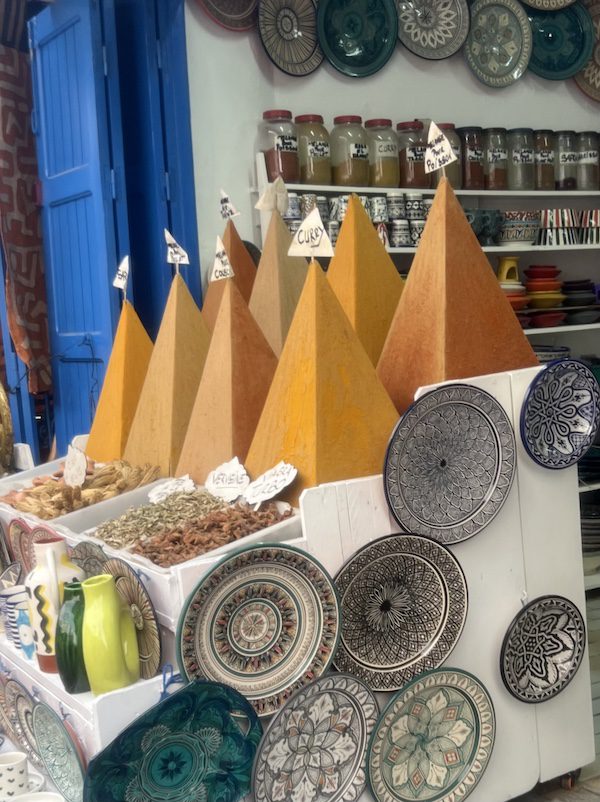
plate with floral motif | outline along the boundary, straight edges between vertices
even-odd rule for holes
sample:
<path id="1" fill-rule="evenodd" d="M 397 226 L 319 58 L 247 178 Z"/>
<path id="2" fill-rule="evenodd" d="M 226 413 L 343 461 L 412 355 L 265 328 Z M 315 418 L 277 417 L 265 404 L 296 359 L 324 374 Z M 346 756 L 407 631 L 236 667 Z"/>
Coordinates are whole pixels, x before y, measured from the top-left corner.
<path id="1" fill-rule="evenodd" d="M 450 802 L 467 797 L 475 788 L 486 770 L 495 742 L 495 716 L 491 698 L 482 683 L 472 675 L 459 669 L 443 668 L 420 675 L 394 696 L 379 718 L 369 745 L 367 764 L 369 784 L 376 802 Z"/>
<path id="2" fill-rule="evenodd" d="M 590 98 L 596 101 L 600 101 L 600 3 L 593 1 L 582 3 L 587 9 L 591 17 L 594 30 L 594 46 L 592 54 L 589 60 L 574 77 L 577 86 Z"/>
<path id="3" fill-rule="evenodd" d="M 526 12 L 517 0 L 475 0 L 470 9 L 471 26 L 464 48 L 467 63 L 477 78 L 486 85 L 496 88 L 502 88 L 510 85 L 522 77 L 528 66 L 532 51 L 532 32 Z"/>
<path id="4" fill-rule="evenodd" d="M 38 749 L 49 777 L 67 802 L 80 802 L 82 797 L 84 773 L 77 749 L 62 721 L 56 713 L 47 705 L 43 703 L 37 703 L 33 709 L 32 726 Z"/>
<path id="5" fill-rule="evenodd" d="M 258 0 L 197 0 L 198 5 L 219 25 L 224 28 L 235 32 L 240 31 L 245 31 L 253 29 L 256 25 Z"/>
<path id="6" fill-rule="evenodd" d="M 552 80 L 565 80 L 574 76 L 583 68 L 592 56 L 595 42 L 595 32 L 592 18 L 588 10 L 577 2 L 565 8 L 557 10 L 548 10 L 528 9 L 528 14 L 533 34 L 533 47 L 528 69 L 541 77 Z"/>
<path id="7" fill-rule="evenodd" d="M 463 46 L 469 31 L 469 9 L 466 0 L 396 0 L 398 15 L 398 37 L 408 50 L 423 58 L 435 60 L 447 58 L 455 53 Z"/>

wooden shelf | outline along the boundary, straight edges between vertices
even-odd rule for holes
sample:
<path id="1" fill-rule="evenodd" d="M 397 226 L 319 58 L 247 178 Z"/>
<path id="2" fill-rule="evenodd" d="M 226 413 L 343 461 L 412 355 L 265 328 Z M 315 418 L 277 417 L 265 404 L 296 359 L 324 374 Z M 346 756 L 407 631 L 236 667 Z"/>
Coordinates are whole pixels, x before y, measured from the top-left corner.
<path id="1" fill-rule="evenodd" d="M 324 195 L 335 194 L 381 195 L 391 192 L 407 193 L 414 192 L 419 192 L 424 195 L 431 195 L 435 194 L 436 189 L 403 188 L 393 187 L 386 188 L 382 187 L 319 185 L 286 183 L 286 190 L 297 193 L 312 193 Z M 600 198 L 600 191 L 567 191 L 563 190 L 545 191 L 528 190 L 522 191 L 507 190 L 503 191 L 489 190 L 462 190 L 453 190 L 457 196 L 478 197 L 553 198 Z M 260 190 L 253 187 L 251 191 L 255 194 Z"/>
<path id="2" fill-rule="evenodd" d="M 574 332 L 600 329 L 600 322 L 596 323 L 568 325 L 542 328 L 525 329 L 524 332 L 527 336 L 547 334 L 554 334 Z M 536 310 L 540 312 L 553 310 Z"/>
<path id="3" fill-rule="evenodd" d="M 600 481 L 588 484 L 581 483 L 579 486 L 579 493 L 582 494 L 595 491 L 600 489 Z"/>
<path id="4" fill-rule="evenodd" d="M 482 246 L 482 250 L 487 253 L 500 253 L 508 255 L 515 253 L 561 252 L 564 251 L 580 251 L 593 250 L 600 251 L 600 245 L 578 244 L 573 245 L 553 246 L 529 245 L 524 245 L 502 246 L 498 245 L 488 246 Z M 389 246 L 386 251 L 391 254 L 410 254 L 414 255 L 416 251 L 416 247 L 409 246 L 395 247 Z"/>

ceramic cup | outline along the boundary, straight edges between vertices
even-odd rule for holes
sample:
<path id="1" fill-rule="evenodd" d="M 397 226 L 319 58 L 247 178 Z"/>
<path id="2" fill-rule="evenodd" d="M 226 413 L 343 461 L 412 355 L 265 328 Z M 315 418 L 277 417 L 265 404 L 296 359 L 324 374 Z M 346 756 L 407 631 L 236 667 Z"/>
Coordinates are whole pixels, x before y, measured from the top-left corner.
<path id="1" fill-rule="evenodd" d="M 19 796 L 25 793 L 28 789 L 29 778 L 27 760 L 26 754 L 21 752 L 7 752 L 0 755 L 0 798 L 12 796 Z"/>
<path id="2" fill-rule="evenodd" d="M 27 793 L 18 797 L 19 802 L 66 802 L 66 798 L 57 793 L 41 791 L 41 792 Z"/>
<path id="3" fill-rule="evenodd" d="M 404 220 L 396 220 L 392 223 L 390 235 L 390 243 L 392 247 L 403 247 L 410 246 L 411 244 L 409 225 L 408 221 Z"/>
<path id="4" fill-rule="evenodd" d="M 301 212 L 299 196 L 295 193 L 288 193 L 288 208 L 283 216 L 283 220 L 297 219 L 301 219 Z"/>
<path id="5" fill-rule="evenodd" d="M 411 244 L 418 245 L 424 230 L 426 221 L 423 219 L 412 219 L 410 223 L 410 230 Z"/>
<path id="6" fill-rule="evenodd" d="M 405 200 L 406 218 L 410 220 L 424 220 L 424 212 L 423 197 L 421 193 L 414 193 L 406 193 Z"/>
<path id="7" fill-rule="evenodd" d="M 388 209 L 386 196 L 374 196 L 370 199 L 368 208 L 372 222 L 377 224 L 388 222 Z"/>
<path id="8" fill-rule="evenodd" d="M 387 194 L 386 199 L 389 220 L 391 221 L 405 218 L 406 211 L 405 206 L 405 202 L 403 194 L 399 192 L 391 192 Z"/>
<path id="9" fill-rule="evenodd" d="M 28 602 L 28 596 L 24 585 L 16 585 L 11 588 L 0 591 L 0 611 L 8 640 L 18 647 L 18 637 L 16 622 L 16 605 L 21 602 Z"/>

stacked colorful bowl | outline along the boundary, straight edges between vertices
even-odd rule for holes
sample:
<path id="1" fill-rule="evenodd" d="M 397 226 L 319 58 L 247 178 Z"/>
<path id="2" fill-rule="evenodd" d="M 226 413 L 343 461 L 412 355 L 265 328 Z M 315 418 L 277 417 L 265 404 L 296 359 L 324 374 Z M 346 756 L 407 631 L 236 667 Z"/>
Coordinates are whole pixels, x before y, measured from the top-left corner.
<path id="1" fill-rule="evenodd" d="M 600 244 L 600 209 L 591 209 L 582 211 L 581 221 L 580 238 L 582 244 L 596 245 Z"/>
<path id="2" fill-rule="evenodd" d="M 561 307 L 566 297 L 561 293 L 561 283 L 558 278 L 560 270 L 553 265 L 532 265 L 524 271 L 526 276 L 526 289 L 529 300 L 529 306 L 534 310 L 554 310 L 536 314 L 531 318 L 530 325 L 534 327 L 550 327 L 559 325 L 565 321 L 566 314 L 555 309 Z"/>
<path id="3" fill-rule="evenodd" d="M 517 311 L 521 310 L 527 307 L 529 303 L 529 299 L 527 295 L 525 286 L 517 280 L 508 280 L 499 283 L 513 309 Z"/>
<path id="4" fill-rule="evenodd" d="M 600 307 L 597 303 L 596 287 L 593 281 L 589 279 L 582 279 L 563 282 L 562 289 L 565 296 L 564 306 L 572 309 L 567 316 L 566 323 L 570 325 L 580 324 L 587 324 L 597 322 L 600 317 Z"/>
<path id="5" fill-rule="evenodd" d="M 579 231 L 581 223 L 581 212 L 575 209 L 545 209 L 541 211 L 541 225 L 538 240 L 538 244 L 545 246 L 555 246 L 574 245 L 580 243 L 580 235 Z"/>

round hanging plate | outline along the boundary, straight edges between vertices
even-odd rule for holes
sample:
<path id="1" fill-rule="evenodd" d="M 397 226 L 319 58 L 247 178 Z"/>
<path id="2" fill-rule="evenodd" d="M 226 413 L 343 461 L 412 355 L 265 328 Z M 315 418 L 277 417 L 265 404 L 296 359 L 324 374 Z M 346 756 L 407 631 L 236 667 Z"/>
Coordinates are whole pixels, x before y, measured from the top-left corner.
<path id="1" fill-rule="evenodd" d="M 491 87 L 502 88 L 510 85 L 521 78 L 527 68 L 532 50 L 532 32 L 526 12 L 517 0 L 476 0 L 471 6 L 471 28 L 465 44 L 465 55 L 469 66 L 479 80 Z"/>
<path id="2" fill-rule="evenodd" d="M 537 703 L 545 701 L 559 694 L 576 674 L 583 658 L 586 640 L 585 625 L 581 613 L 573 603 L 561 596 L 545 596 L 534 600 L 519 612 L 510 625 L 504 639 L 501 652 L 500 669 L 505 686 L 512 695 L 524 702 Z"/>
<path id="3" fill-rule="evenodd" d="M 78 543 L 73 548 L 69 559 L 85 571 L 87 577 L 92 577 L 104 573 L 104 564 L 108 558 L 101 546 L 90 541 L 83 541 Z"/>
<path id="4" fill-rule="evenodd" d="M 544 11 L 555 11 L 571 5 L 577 1 L 575 0 L 522 0 L 529 7 Z M 582 6 L 588 6 L 589 2 L 586 0 L 582 0 Z"/>
<path id="5" fill-rule="evenodd" d="M 471 385 L 453 384 L 443 386 L 423 395 L 410 407 L 397 424 L 388 446 L 384 467 L 384 487 L 390 510 L 404 531 L 429 537 L 446 544 L 464 540 L 478 533 L 497 515 L 511 489 L 516 464 L 514 432 L 503 407 L 488 393 Z"/>
<path id="6" fill-rule="evenodd" d="M 62 721 L 50 707 L 43 703 L 37 703 L 33 709 L 32 726 L 39 752 L 49 776 L 67 802 L 81 802 L 83 790 L 84 771 L 76 748 Z"/>
<path id="7" fill-rule="evenodd" d="M 244 31 L 253 29 L 256 25 L 258 0 L 197 0 L 199 5 L 216 23 L 225 28 L 232 31 Z"/>
<path id="8" fill-rule="evenodd" d="M 43 762 L 40 756 L 32 725 L 32 718 L 35 701 L 31 695 L 21 683 L 9 678 L 4 687 L 4 693 L 5 709 L 18 742 L 23 748 L 31 762 L 37 767 L 43 767 Z"/>
<path id="9" fill-rule="evenodd" d="M 521 438 L 524 446 L 530 457 L 541 466 L 552 469 L 563 469 L 578 462 L 593 444 L 600 425 L 600 388 L 592 371 L 579 360 L 563 359 L 548 363 L 531 383 L 522 406 L 520 420 Z"/>
<path id="10" fill-rule="evenodd" d="M 591 17 L 588 11 L 578 3 L 563 9 L 550 11 L 527 10 L 533 34 L 533 49 L 528 69 L 541 77 L 553 80 L 562 80 L 570 78 L 577 74 L 591 58 L 595 42 L 595 32 Z"/>
<path id="11" fill-rule="evenodd" d="M 407 49 L 419 56 L 428 59 L 443 59 L 452 55 L 460 49 L 466 40 L 469 29 L 469 9 L 466 0 L 396 0 L 398 16 L 398 37 Z"/>
<path id="12" fill-rule="evenodd" d="M 317 12 L 315 0 L 259 0 L 258 19 L 258 29 L 263 46 L 270 59 L 281 71 L 293 76 L 302 76 L 312 73 L 322 63 L 323 55 L 318 39 L 316 18 Z"/>
<path id="13" fill-rule="evenodd" d="M 468 796 L 483 776 L 492 753 L 495 737 L 495 716 L 491 699 L 482 683 L 472 675 L 457 669 L 447 668 L 426 673 L 417 678 L 393 698 L 381 715 L 370 742 L 367 763 L 370 788 L 377 802 L 455 802 Z"/>
<path id="14" fill-rule="evenodd" d="M 340 611 L 333 582 L 322 567 L 309 555 L 285 545 L 268 546 L 257 545 L 228 556 L 203 577 L 187 601 L 180 616 L 176 640 L 181 673 L 188 679 L 204 677 L 229 684 L 251 701 L 259 715 L 271 715 L 283 705 L 293 692 L 325 672 L 331 661 L 337 645 Z"/>
<path id="15" fill-rule="evenodd" d="M 429 539 L 410 535 L 392 535 L 377 540 L 361 549 L 342 567 L 335 580 L 342 606 L 342 624 L 340 641 L 334 661 L 336 668 L 354 675 L 378 691 L 397 690 L 423 671 L 437 667 L 447 658 L 461 634 L 467 614 L 467 587 L 460 565 L 448 549 Z"/>
<path id="16" fill-rule="evenodd" d="M 394 51 L 398 29 L 398 18 L 394 0 L 323 0 L 319 0 L 317 18 L 319 41 L 326 57 L 335 68 L 346 75 L 354 77 L 365 77 L 378 71 L 386 64 Z"/>
<path id="17" fill-rule="evenodd" d="M 584 3 L 587 8 L 591 18 L 594 30 L 594 46 L 592 55 L 587 63 L 574 78 L 578 86 L 587 96 L 596 101 L 600 101 L 600 3 L 596 2 Z"/>
<path id="18" fill-rule="evenodd" d="M 367 745 L 379 713 L 377 702 L 369 687 L 352 675 L 330 674 L 297 691 L 273 719 L 260 744 L 254 764 L 253 785 L 255 802 L 276 802 L 289 798 L 289 788 L 303 789 L 301 799 L 313 802 L 353 802 L 361 796 L 366 782 L 365 770 Z"/>
<path id="19" fill-rule="evenodd" d="M 9 740 L 15 743 L 17 739 L 9 714 L 6 702 L 5 692 L 5 688 L 8 678 L 6 675 L 0 674 L 0 728 Z"/>

